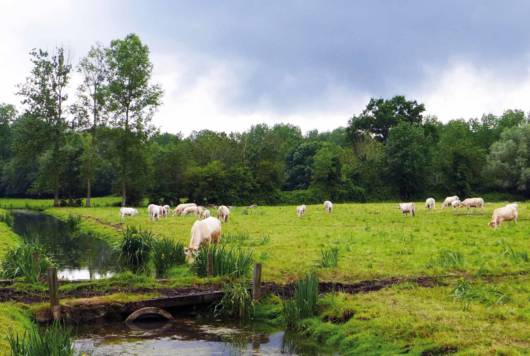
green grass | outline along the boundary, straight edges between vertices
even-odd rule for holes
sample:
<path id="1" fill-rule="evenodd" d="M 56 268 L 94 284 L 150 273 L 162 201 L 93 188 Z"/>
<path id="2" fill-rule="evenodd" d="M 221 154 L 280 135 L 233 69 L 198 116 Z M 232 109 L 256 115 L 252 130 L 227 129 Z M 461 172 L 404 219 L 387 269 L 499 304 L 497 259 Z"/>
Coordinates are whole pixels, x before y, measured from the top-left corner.
<path id="1" fill-rule="evenodd" d="M 498 241 L 503 241 L 520 254 L 530 251 L 530 214 L 529 203 L 520 204 L 520 221 L 516 224 L 507 222 L 495 231 L 487 226 L 494 208 L 504 203 L 487 204 L 484 212 L 447 209 L 430 211 L 419 208 L 415 218 L 406 218 L 401 215 L 395 203 L 372 203 L 367 204 L 336 204 L 333 214 L 325 214 L 321 206 L 311 205 L 303 219 L 297 219 L 294 206 L 259 207 L 251 214 L 243 215 L 244 208 L 236 208 L 232 211 L 230 223 L 223 224 L 223 233 L 227 238 L 227 245 L 248 247 L 252 249 L 256 260 L 264 264 L 263 277 L 265 281 L 287 282 L 296 280 L 314 267 L 316 261 L 321 261 L 321 251 L 331 245 L 340 248 L 340 262 L 337 268 L 320 269 L 318 273 L 321 279 L 349 283 L 361 280 L 414 275 L 433 275 L 449 273 L 503 273 L 530 269 L 530 262 L 524 261 L 524 257 L 513 260 L 502 255 Z M 151 230 L 157 236 L 181 242 L 187 246 L 194 217 L 170 217 L 153 222 L 149 221 L 146 208 L 140 208 L 138 216 L 128 218 L 121 224 L 118 207 L 110 208 L 67 208 L 46 210 L 53 215 L 65 218 L 70 214 L 82 216 L 81 230 L 94 231 L 112 241 L 120 240 L 119 229 L 129 225 Z M 442 251 L 453 253 L 454 262 L 435 260 Z"/>
<path id="2" fill-rule="evenodd" d="M 12 356 L 40 356 L 44 355 L 57 356 L 70 356 L 74 355 L 73 341 L 70 329 L 58 323 L 53 323 L 52 325 L 42 329 L 35 327 L 32 328 L 22 335 L 11 333 L 8 337 Z"/>
<path id="3" fill-rule="evenodd" d="M 8 335 L 17 335 L 22 336 L 26 331 L 31 329 L 33 325 L 30 319 L 30 313 L 18 305 L 11 303 L 0 303 L 0 355 L 9 355 L 10 349 L 8 338 Z"/>
<path id="4" fill-rule="evenodd" d="M 21 237 L 14 233 L 6 223 L 0 220 L 0 261 L 3 261 L 8 251 L 16 247 L 22 243 Z M 1 209 L 0 210 L 0 214 L 3 215 L 7 212 Z"/>

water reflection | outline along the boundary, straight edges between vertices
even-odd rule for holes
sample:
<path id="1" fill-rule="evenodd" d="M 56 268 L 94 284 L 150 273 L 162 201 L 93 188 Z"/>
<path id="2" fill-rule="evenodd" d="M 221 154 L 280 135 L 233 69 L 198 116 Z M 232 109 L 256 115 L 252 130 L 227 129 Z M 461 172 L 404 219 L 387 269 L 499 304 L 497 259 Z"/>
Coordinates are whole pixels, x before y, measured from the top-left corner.
<path id="1" fill-rule="evenodd" d="M 25 210 L 13 210 L 11 213 L 13 217 L 13 230 L 27 242 L 39 242 L 53 259 L 59 269 L 59 278 L 70 280 L 83 280 L 105 278 L 111 276 L 116 269 L 116 254 L 105 241 L 86 234 L 81 234 L 70 225 L 48 215 L 37 212 Z"/>

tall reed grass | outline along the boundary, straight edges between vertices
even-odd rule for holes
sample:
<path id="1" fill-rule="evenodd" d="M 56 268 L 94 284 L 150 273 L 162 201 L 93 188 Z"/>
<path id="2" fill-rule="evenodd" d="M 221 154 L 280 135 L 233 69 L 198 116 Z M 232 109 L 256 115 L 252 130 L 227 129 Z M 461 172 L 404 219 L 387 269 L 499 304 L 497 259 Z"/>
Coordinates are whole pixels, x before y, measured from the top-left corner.
<path id="1" fill-rule="evenodd" d="M 222 245 L 211 245 L 207 247 L 199 249 L 198 253 L 193 263 L 192 268 L 198 276 L 204 277 L 207 276 L 208 254 L 210 252 L 213 259 L 213 276 L 220 276 L 243 277 L 249 275 L 253 261 L 252 251 L 236 248 L 227 248 Z"/>
<path id="2" fill-rule="evenodd" d="M 288 328 L 295 328 L 300 320 L 314 316 L 317 312 L 318 294 L 319 280 L 315 273 L 310 273 L 304 278 L 298 281 L 295 286 L 293 298 L 283 302 L 283 309 L 282 307 L 283 316 Z"/>
<path id="3" fill-rule="evenodd" d="M 18 278 L 23 278 L 26 282 L 35 283 L 44 278 L 48 267 L 52 265 L 51 258 L 47 257 L 43 248 L 43 247 L 36 243 L 32 243 L 30 244 L 23 244 L 13 249 L 9 250 L 1 264 L 1 273 L 2 277 L 11 279 Z"/>
<path id="4" fill-rule="evenodd" d="M 321 250 L 321 259 L 320 266 L 324 268 L 328 268 L 337 267 L 338 263 L 339 255 L 339 248 L 335 246 L 327 248 Z"/>
<path id="5" fill-rule="evenodd" d="M 55 323 L 50 326 L 40 331 L 35 327 L 28 331 L 21 337 L 12 334 L 7 336 L 11 351 L 11 356 L 70 356 L 74 355 L 74 351 L 72 338 L 70 330 L 62 326 L 58 323 Z"/>
<path id="6" fill-rule="evenodd" d="M 165 277 L 169 269 L 174 266 L 184 264 L 186 261 L 186 256 L 184 250 L 184 246 L 182 243 L 167 239 L 160 239 L 152 241 L 152 258 L 157 278 L 158 277 Z"/>
<path id="7" fill-rule="evenodd" d="M 123 238 L 119 245 L 119 261 L 121 266 L 135 273 L 144 273 L 149 271 L 149 259 L 152 248 L 153 235 L 150 231 L 138 229 L 134 227 L 127 227 L 123 234 Z"/>
<path id="8" fill-rule="evenodd" d="M 232 318 L 236 318 L 243 321 L 252 319 L 254 315 L 255 307 L 250 291 L 249 287 L 246 283 L 239 281 L 234 281 L 226 284 L 223 289 L 224 293 L 222 300 L 215 306 L 214 312 L 216 316 Z"/>

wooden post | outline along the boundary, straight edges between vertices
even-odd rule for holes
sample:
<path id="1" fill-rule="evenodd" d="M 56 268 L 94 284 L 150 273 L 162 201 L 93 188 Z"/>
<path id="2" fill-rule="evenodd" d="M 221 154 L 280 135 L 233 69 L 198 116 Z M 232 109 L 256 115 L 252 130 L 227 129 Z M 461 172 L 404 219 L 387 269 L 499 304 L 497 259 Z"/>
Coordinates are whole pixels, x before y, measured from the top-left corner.
<path id="1" fill-rule="evenodd" d="M 57 267 L 49 267 L 47 272 L 49 291 L 50 300 L 50 304 L 53 320 L 59 320 L 61 312 L 60 310 L 60 306 L 58 292 L 58 286 Z"/>
<path id="2" fill-rule="evenodd" d="M 262 264 L 260 263 L 256 263 L 254 267 L 253 276 L 252 296 L 254 300 L 258 300 L 261 296 L 261 280 Z"/>
<path id="3" fill-rule="evenodd" d="M 212 250 L 210 249 L 208 249 L 207 260 L 207 275 L 208 277 L 212 277 L 214 273 L 213 261 L 213 257 Z"/>

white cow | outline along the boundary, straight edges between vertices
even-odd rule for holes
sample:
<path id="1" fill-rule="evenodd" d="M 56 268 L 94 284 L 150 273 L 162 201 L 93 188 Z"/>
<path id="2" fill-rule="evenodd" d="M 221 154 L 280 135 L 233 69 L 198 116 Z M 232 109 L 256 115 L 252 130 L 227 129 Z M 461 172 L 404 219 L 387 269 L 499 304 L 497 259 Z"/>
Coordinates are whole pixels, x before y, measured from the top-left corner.
<path id="1" fill-rule="evenodd" d="M 327 200 L 323 203 L 324 207 L 324 208 L 327 213 L 331 213 L 333 208 L 333 205 L 331 201 Z"/>
<path id="2" fill-rule="evenodd" d="M 451 207 L 454 209 L 459 207 L 461 203 L 461 201 L 457 199 L 457 200 L 452 201 L 451 203 Z"/>
<path id="3" fill-rule="evenodd" d="M 492 228 L 496 229 L 503 221 L 514 221 L 516 224 L 518 217 L 518 211 L 517 207 L 512 204 L 509 204 L 503 207 L 495 209 L 493 212 L 492 218 L 489 224 Z"/>
<path id="4" fill-rule="evenodd" d="M 452 196 L 446 197 L 442 204 L 442 209 L 447 207 L 452 206 L 453 201 L 458 201 L 460 200 L 458 196 L 456 195 L 454 196 Z"/>
<path id="5" fill-rule="evenodd" d="M 405 215 L 410 213 L 412 217 L 415 216 L 415 204 L 411 202 L 407 203 L 399 203 L 399 208 L 404 215 Z"/>
<path id="6" fill-rule="evenodd" d="M 182 203 L 184 204 L 179 204 L 174 210 L 173 215 L 181 215 L 182 211 L 186 208 L 192 206 L 196 206 L 196 204 L 194 203 Z"/>
<path id="7" fill-rule="evenodd" d="M 230 209 L 227 207 L 223 205 L 220 205 L 218 209 L 218 213 L 217 215 L 218 217 L 221 221 L 226 223 L 228 220 L 230 213 Z"/>
<path id="8" fill-rule="evenodd" d="M 479 208 L 483 209 L 485 204 L 483 198 L 468 198 L 466 199 L 460 203 L 460 207 L 466 207 L 467 209 L 472 208 Z"/>
<path id="9" fill-rule="evenodd" d="M 216 243 L 220 242 L 221 236 L 221 221 L 214 217 L 209 217 L 203 220 L 196 220 L 191 229 L 191 235 L 190 242 L 188 247 L 185 251 L 187 256 L 190 257 L 197 252 L 200 247 L 204 245 L 208 245 L 211 243 Z"/>
<path id="10" fill-rule="evenodd" d="M 204 208 L 200 214 L 200 218 L 202 219 L 205 219 L 211 216 L 210 210 L 205 208 L 205 210 Z"/>
<path id="11" fill-rule="evenodd" d="M 197 206 L 187 206 L 189 207 L 184 208 L 181 213 L 180 215 L 183 216 L 191 215 L 191 214 L 199 216 L 199 210 Z"/>
<path id="12" fill-rule="evenodd" d="M 153 204 L 149 204 L 147 208 L 149 216 L 151 220 L 157 220 L 162 216 L 164 211 L 164 207 L 157 205 Z"/>
<path id="13" fill-rule="evenodd" d="M 425 202 L 425 208 L 430 209 L 435 209 L 435 199 L 431 197 L 429 198 L 427 198 Z"/>
<path id="14" fill-rule="evenodd" d="M 163 216 L 166 217 L 169 215 L 170 207 L 169 205 L 164 205 L 163 208 Z"/>
<path id="15" fill-rule="evenodd" d="M 307 208 L 305 204 L 299 206 L 297 206 L 296 211 L 298 217 L 302 217 L 305 213 Z"/>
<path id="16" fill-rule="evenodd" d="M 120 208 L 120 216 L 122 219 L 126 216 L 134 216 L 138 214 L 138 210 L 134 208 L 127 207 L 124 207 Z"/>

